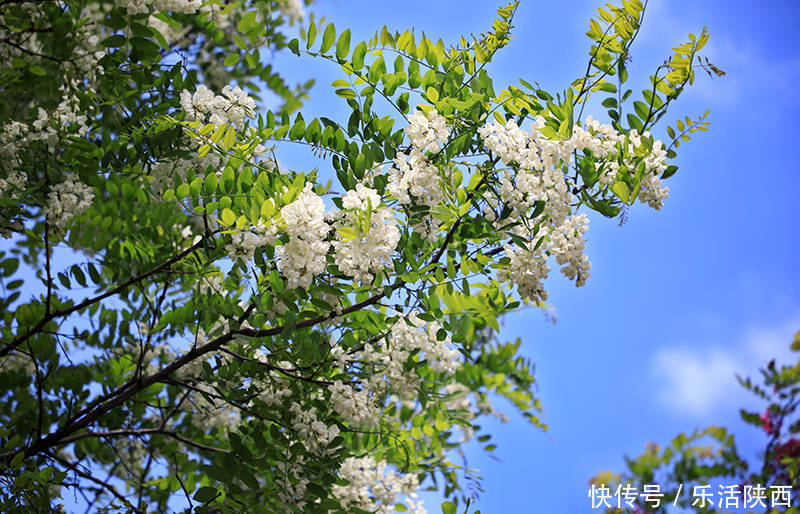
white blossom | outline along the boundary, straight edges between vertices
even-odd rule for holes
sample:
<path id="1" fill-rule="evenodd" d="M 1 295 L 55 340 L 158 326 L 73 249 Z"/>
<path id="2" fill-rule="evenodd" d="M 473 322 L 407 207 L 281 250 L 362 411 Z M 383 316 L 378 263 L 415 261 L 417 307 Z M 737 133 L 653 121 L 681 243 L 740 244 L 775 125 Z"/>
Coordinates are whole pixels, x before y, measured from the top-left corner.
<path id="1" fill-rule="evenodd" d="M 65 232 L 68 224 L 73 218 L 79 215 L 89 208 L 94 198 L 94 193 L 91 187 L 76 181 L 77 176 L 71 173 L 66 175 L 65 181 L 52 187 L 48 196 L 48 202 L 43 211 L 58 234 Z"/>
<path id="2" fill-rule="evenodd" d="M 335 224 L 340 237 L 333 242 L 335 261 L 341 271 L 358 282 L 367 283 L 372 282 L 372 275 L 380 272 L 390 263 L 392 255 L 400 238 L 400 232 L 397 226 L 393 210 L 387 207 L 380 207 L 382 201 L 376 191 L 358 183 L 356 189 L 348 191 L 342 198 L 343 218 Z M 346 229 L 353 232 L 353 237 L 342 236 Z"/>
<path id="3" fill-rule="evenodd" d="M 377 462 L 371 455 L 360 458 L 350 457 L 343 462 L 339 470 L 339 476 L 348 481 L 348 485 L 342 486 L 337 484 L 333 484 L 333 494 L 342 504 L 345 509 L 353 507 L 380 514 L 385 514 L 395 512 L 394 506 L 397 502 L 399 496 L 404 494 L 409 513 L 423 514 L 427 512 L 422 506 L 422 501 L 415 501 L 419 484 L 417 476 L 413 474 L 402 474 L 388 468 L 388 464 L 384 461 Z"/>
<path id="4" fill-rule="evenodd" d="M 450 135 L 450 131 L 443 116 L 439 115 L 436 110 L 432 110 L 427 113 L 416 109 L 409 119 L 409 125 L 405 127 L 405 131 L 411 141 L 411 144 L 422 152 L 439 152 Z"/>
<path id="5" fill-rule="evenodd" d="M 440 183 L 440 172 L 437 167 L 429 163 L 426 156 L 419 149 L 415 148 L 407 155 L 400 152 L 394 160 L 396 167 L 391 168 L 388 173 L 387 191 L 398 199 L 401 204 L 412 204 L 412 196 L 418 203 L 432 207 L 440 203 L 444 199 Z"/>
<path id="6" fill-rule="evenodd" d="M 289 408 L 289 412 L 293 413 L 292 428 L 298 440 L 303 444 L 307 451 L 320 455 L 327 455 L 336 449 L 329 446 L 331 442 L 339 435 L 340 431 L 336 424 L 327 425 L 317 418 L 315 407 L 305 408 L 296 402 L 293 402 Z"/>
<path id="7" fill-rule="evenodd" d="M 233 87 L 225 86 L 222 91 L 222 95 L 216 95 L 204 85 L 200 85 L 193 94 L 187 90 L 181 91 L 180 98 L 181 107 L 186 114 L 188 120 L 214 124 L 232 124 L 241 129 L 245 120 L 255 118 L 255 101 L 251 98 L 238 86 Z"/>
<path id="8" fill-rule="evenodd" d="M 127 10 L 128 14 L 132 15 L 151 12 L 151 7 L 154 12 L 162 11 L 167 11 L 179 13 L 190 14 L 196 13 L 202 4 L 202 0 L 116 0 L 117 5 Z"/>
<path id="9" fill-rule="evenodd" d="M 240 258 L 245 262 L 251 261 L 254 257 L 255 250 L 260 247 L 268 243 L 267 238 L 263 235 L 254 233 L 249 231 L 237 232 L 232 234 L 232 242 L 225 247 L 231 260 L 235 261 Z"/>
<path id="10" fill-rule="evenodd" d="M 561 271 L 568 279 L 576 281 L 576 286 L 585 285 L 587 279 L 591 276 L 588 271 L 592 264 L 584 254 L 585 244 L 583 237 L 589 226 L 588 219 L 584 213 L 567 219 L 551 233 L 550 253 L 556 256 L 556 262 L 562 266 Z"/>
<path id="11" fill-rule="evenodd" d="M 380 419 L 380 412 L 368 390 L 358 390 L 351 386 L 340 381 L 336 381 L 330 387 L 331 393 L 330 400 L 334 410 L 349 424 L 355 426 L 376 427 Z"/>
<path id="12" fill-rule="evenodd" d="M 325 240 L 330 228 L 325 220 L 325 208 L 323 199 L 314 193 L 309 182 L 296 200 L 281 209 L 280 216 L 285 226 L 281 229 L 289 235 L 289 241 L 276 249 L 278 264 L 287 281 L 288 288 L 308 287 L 315 276 L 323 272 L 326 266 L 326 256 L 331 244 Z"/>
<path id="13" fill-rule="evenodd" d="M 533 251 L 526 248 L 515 248 L 507 243 L 504 247 L 505 254 L 510 260 L 509 265 L 498 272 L 498 280 L 503 281 L 509 281 L 516 285 L 521 298 L 531 300 L 538 303 L 543 303 L 550 294 L 544 289 L 543 282 L 549 274 L 550 269 L 546 261 L 546 257 L 541 251 Z"/>

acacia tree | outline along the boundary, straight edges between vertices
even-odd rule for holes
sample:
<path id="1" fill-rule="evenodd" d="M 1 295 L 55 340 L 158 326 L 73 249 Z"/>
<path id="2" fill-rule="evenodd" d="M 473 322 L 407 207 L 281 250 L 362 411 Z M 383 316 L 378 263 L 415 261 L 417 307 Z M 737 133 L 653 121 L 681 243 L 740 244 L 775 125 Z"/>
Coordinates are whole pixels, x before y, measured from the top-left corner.
<path id="1" fill-rule="evenodd" d="M 495 338 L 499 317 L 525 303 L 544 307 L 546 279 L 553 261 L 579 287 L 590 277 L 583 237 L 589 222 L 581 207 L 614 218 L 638 199 L 658 210 L 668 191 L 661 183 L 678 169 L 667 162 L 688 134 L 706 128 L 705 116 L 678 122 L 665 144 L 649 133 L 700 69 L 722 73 L 697 55 L 709 38 L 705 29 L 658 66 L 640 97 L 627 88 L 629 51 L 640 29 L 645 6 L 638 0 L 600 9 L 590 24 L 591 49 L 586 73 L 559 92 L 549 93 L 526 81 L 496 89 L 489 73 L 491 60 L 510 42 L 517 1 L 499 9 L 488 33 L 451 43 L 384 27 L 368 41 L 351 42 L 351 32 L 308 16 L 297 0 L 154 0 L 68 0 L 27 2 L 0 0 L 0 191 L 0 231 L 9 239 L 0 256 L 3 319 L 0 331 L 0 506 L 6 511 L 55 508 L 64 492 L 82 495 L 90 508 L 122 510 L 424 512 L 415 492 L 422 481 L 444 486 L 446 512 L 468 497 L 460 482 L 471 473 L 449 459 L 465 440 L 491 438 L 479 425 L 480 415 L 497 414 L 489 401 L 498 394 L 507 398 L 533 423 L 540 426 L 531 363 L 517 353 L 520 345 Z M 313 82 L 290 87 L 265 60 L 265 50 L 292 52 L 311 66 L 328 61 L 339 65 L 343 76 L 332 85 L 351 111 L 349 119 L 303 116 L 302 105 Z M 321 173 L 277 161 L 286 145 L 303 145 L 324 161 Z M 583 116 L 589 98 L 597 97 L 608 110 L 608 124 Z M 257 105 L 264 89 L 277 93 L 282 105 Z"/>

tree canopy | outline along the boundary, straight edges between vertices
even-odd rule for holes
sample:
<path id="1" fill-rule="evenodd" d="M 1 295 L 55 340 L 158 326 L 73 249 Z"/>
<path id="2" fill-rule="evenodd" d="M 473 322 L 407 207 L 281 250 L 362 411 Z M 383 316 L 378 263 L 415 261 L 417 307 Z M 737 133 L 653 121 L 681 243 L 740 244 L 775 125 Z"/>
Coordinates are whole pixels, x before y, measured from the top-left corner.
<path id="1" fill-rule="evenodd" d="M 720 76 L 721 71 L 699 55 L 710 36 L 705 29 L 678 46 L 638 93 L 628 87 L 629 55 L 645 14 L 641 0 L 601 7 L 589 24 L 587 72 L 557 91 L 544 91 L 530 76 L 502 87 L 491 80 L 491 62 L 511 41 L 518 1 L 501 7 L 483 34 L 448 42 L 408 30 L 380 27 L 368 41 L 351 41 L 351 30 L 314 17 L 298 0 L 114 0 L 0 0 L 0 232 L 7 240 L 0 252 L 0 395 L 0 505 L 5 512 L 58 508 L 66 491 L 76 492 L 96 510 L 231 512 L 425 512 L 415 493 L 422 483 L 443 488 L 446 513 L 469 502 L 472 471 L 451 460 L 464 442 L 477 437 L 492 452 L 491 434 L 481 427 L 481 416 L 498 415 L 491 402 L 505 396 L 533 425 L 542 426 L 531 361 L 518 353 L 520 343 L 498 339 L 499 318 L 526 303 L 544 308 L 551 265 L 580 287 L 590 278 L 590 261 L 584 253 L 589 210 L 614 219 L 638 202 L 659 210 L 669 193 L 663 182 L 678 170 L 673 160 L 682 141 L 707 127 L 706 114 L 665 128 L 665 142 L 650 133 L 699 70 Z M 292 52 L 310 67 L 334 62 L 342 76 L 331 85 L 351 114 L 343 119 L 302 113 L 313 83 L 289 84 L 268 60 L 273 52 Z M 288 145 L 298 145 L 324 161 L 324 169 L 301 169 L 279 157 Z M 588 107 L 605 107 L 607 123 L 584 114 Z"/>

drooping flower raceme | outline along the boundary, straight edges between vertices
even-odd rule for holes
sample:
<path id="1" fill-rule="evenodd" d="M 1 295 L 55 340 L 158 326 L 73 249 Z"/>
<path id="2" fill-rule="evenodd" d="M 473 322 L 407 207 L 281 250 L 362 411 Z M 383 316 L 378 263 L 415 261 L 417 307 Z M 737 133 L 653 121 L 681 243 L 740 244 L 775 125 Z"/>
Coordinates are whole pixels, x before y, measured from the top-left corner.
<path id="1" fill-rule="evenodd" d="M 239 130 L 245 121 L 255 117 L 255 101 L 251 98 L 238 86 L 233 87 L 225 86 L 222 91 L 223 95 L 216 95 L 204 85 L 200 85 L 194 93 L 185 90 L 181 92 L 180 99 L 181 106 L 188 120 L 216 124 L 234 124 Z"/>
<path id="2" fill-rule="evenodd" d="M 117 0 L 117 5 L 127 10 L 128 14 L 132 15 L 150 12 L 151 8 L 154 12 L 165 11 L 188 14 L 196 13 L 202 4 L 202 0 Z"/>
<path id="3" fill-rule="evenodd" d="M 289 236 L 289 241 L 276 249 L 279 267 L 286 277 L 289 288 L 302 287 L 308 287 L 315 276 L 323 272 L 326 266 L 326 256 L 331 244 L 325 240 L 330 228 L 325 220 L 324 203 L 321 197 L 313 193 L 310 182 L 305 187 L 296 200 L 281 209 L 281 218 L 286 227 L 282 228 Z"/>
<path id="4" fill-rule="evenodd" d="M 571 280 L 575 280 L 578 287 L 585 285 L 587 279 L 591 277 L 588 271 L 591 265 L 587 257 L 584 253 L 585 243 L 583 236 L 588 229 L 589 225 L 588 219 L 584 213 L 568 218 L 551 233 L 551 243 L 549 249 L 551 254 L 555 255 L 556 262 L 562 266 L 562 273 Z"/>
<path id="5" fill-rule="evenodd" d="M 503 281 L 509 281 L 516 285 L 520 297 L 538 302 L 544 302 L 550 294 L 544 289 L 543 282 L 549 274 L 550 269 L 546 261 L 546 256 L 543 252 L 539 252 L 526 248 L 516 248 L 509 244 L 503 246 L 506 255 L 510 260 L 510 264 L 498 271 L 498 280 Z"/>
<path id="6" fill-rule="evenodd" d="M 372 274 L 380 273 L 390 262 L 391 257 L 400 239 L 400 232 L 397 226 L 393 210 L 387 207 L 381 207 L 381 199 L 376 191 L 361 184 L 357 184 L 356 189 L 348 191 L 342 199 L 343 217 L 335 224 L 339 237 L 333 243 L 335 254 L 335 261 L 341 271 L 358 282 L 367 283 L 372 281 Z"/>
<path id="7" fill-rule="evenodd" d="M 66 177 L 65 181 L 53 186 L 48 196 L 48 202 L 43 211 L 58 233 L 63 234 L 71 220 L 89 208 L 94 198 L 94 193 L 92 188 L 78 181 L 75 175 L 70 173 Z"/>
<path id="8" fill-rule="evenodd" d="M 335 411 L 346 421 L 353 426 L 376 427 L 380 419 L 380 412 L 373 399 L 370 395 L 370 391 L 365 389 L 357 390 L 353 386 L 337 381 L 330 387 L 331 393 L 331 403 Z"/>
<path id="9" fill-rule="evenodd" d="M 424 359 L 433 371 L 449 375 L 454 374 L 461 366 L 460 353 L 453 347 L 449 334 L 440 340 L 439 336 L 442 325 L 435 321 L 427 322 L 419 318 L 417 311 L 412 311 L 405 316 L 401 315 L 392 325 L 389 337 L 383 339 L 376 344 L 368 344 L 353 356 L 357 361 L 368 364 L 372 372 L 364 380 L 364 387 L 376 394 L 391 393 L 403 400 L 416 398 L 420 385 L 420 377 L 414 370 L 407 367 L 410 358 L 415 355 L 414 359 Z"/>
<path id="10" fill-rule="evenodd" d="M 241 258 L 244 262 L 248 262 L 254 258 L 255 250 L 260 247 L 268 243 L 266 236 L 248 231 L 232 233 L 232 242 L 225 247 L 231 260 L 235 261 Z"/>
<path id="11" fill-rule="evenodd" d="M 574 153 L 586 152 L 598 160 L 599 184 L 605 187 L 613 186 L 621 169 L 633 170 L 638 166 L 645 166 L 638 199 L 659 210 L 669 189 L 662 187 L 659 176 L 666 168 L 666 153 L 662 141 L 654 141 L 648 152 L 643 149 L 644 138 L 651 142 L 649 133 L 640 135 L 634 130 L 622 135 L 611 126 L 587 117 L 585 127 L 575 126 L 571 137 L 565 140 L 549 140 L 541 133 L 545 119 L 538 115 L 529 132 L 522 129 L 512 119 L 503 124 L 496 120 L 484 124 L 478 131 L 486 147 L 509 167 L 501 171 L 498 181 L 497 197 L 487 197 L 484 211 L 489 221 L 495 221 L 501 205 L 510 209 L 512 219 L 526 220 L 538 201 L 544 203 L 540 216 L 512 227 L 512 233 L 529 241 L 527 247 L 504 245 L 504 251 L 510 262 L 497 275 L 501 281 L 507 280 L 516 285 L 521 297 L 541 302 L 549 295 L 542 285 L 549 272 L 548 255 L 554 256 L 563 274 L 581 286 L 589 277 L 590 262 L 584 254 L 585 244 L 583 237 L 588 227 L 586 215 L 570 216 L 575 198 L 571 190 L 575 185 L 570 183 L 566 175 Z"/>
<path id="12" fill-rule="evenodd" d="M 409 119 L 409 125 L 404 129 L 409 138 L 413 147 L 415 147 L 422 152 L 438 152 L 442 149 L 442 145 L 446 142 L 450 134 L 450 130 L 447 126 L 445 118 L 439 114 L 436 110 L 432 110 L 427 113 L 416 109 Z"/>
<path id="13" fill-rule="evenodd" d="M 407 155 L 400 152 L 394 160 L 396 167 L 392 167 L 388 173 L 387 191 L 398 199 L 401 204 L 413 204 L 412 198 L 420 204 L 432 207 L 443 201 L 443 195 L 440 183 L 440 172 L 437 167 L 429 163 L 427 158 L 419 149 L 415 148 Z"/>
<path id="14" fill-rule="evenodd" d="M 405 495 L 408 511 L 414 514 L 423 514 L 427 512 L 422 506 L 422 501 L 415 501 L 419 484 L 417 476 L 413 474 L 402 474 L 392 470 L 387 470 L 388 464 L 384 461 L 377 462 L 371 455 L 360 458 L 350 457 L 343 462 L 339 470 L 339 476 L 350 483 L 344 486 L 336 484 L 332 486 L 334 495 L 342 504 L 346 508 L 354 507 L 363 510 L 379 514 L 386 514 L 396 512 L 394 507 L 399 495 Z"/>

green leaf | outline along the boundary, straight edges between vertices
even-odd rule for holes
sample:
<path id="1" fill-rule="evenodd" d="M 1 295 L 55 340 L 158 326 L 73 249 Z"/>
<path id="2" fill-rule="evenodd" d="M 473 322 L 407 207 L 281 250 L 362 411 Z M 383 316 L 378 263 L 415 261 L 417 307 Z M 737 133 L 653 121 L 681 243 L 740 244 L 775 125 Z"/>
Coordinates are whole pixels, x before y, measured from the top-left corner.
<path id="1" fill-rule="evenodd" d="M 643 102 L 639 101 L 634 101 L 634 108 L 637 114 L 641 120 L 647 120 L 649 116 L 649 112 L 650 108 Z"/>
<path id="2" fill-rule="evenodd" d="M 217 191 L 218 179 L 216 172 L 212 172 L 205 176 L 205 181 L 204 185 L 205 193 L 210 196 L 214 195 Z"/>
<path id="3" fill-rule="evenodd" d="M 0 262 L 0 270 L 2 270 L 2 276 L 7 277 L 12 276 L 19 266 L 19 260 L 16 258 L 10 258 Z"/>
<path id="4" fill-rule="evenodd" d="M 320 53 L 326 53 L 332 46 L 335 41 L 336 35 L 336 31 L 333 23 L 327 25 L 323 34 L 323 37 L 320 49 Z"/>
<path id="5" fill-rule="evenodd" d="M 241 19 L 237 27 L 237 31 L 244 33 L 248 32 L 256 26 L 256 22 L 257 10 L 251 10 L 244 14 Z"/>
<path id="6" fill-rule="evenodd" d="M 317 28 L 315 24 L 311 22 L 307 32 L 307 37 L 306 35 L 307 42 L 306 44 L 308 49 L 310 50 L 314 43 L 316 38 L 317 32 Z"/>
<path id="7" fill-rule="evenodd" d="M 131 44 L 141 55 L 143 57 L 147 59 L 157 60 L 160 56 L 160 47 L 151 40 L 137 36 L 130 39 Z"/>
<path id="8" fill-rule="evenodd" d="M 344 61 L 347 57 L 349 53 L 350 43 L 350 29 L 348 28 L 341 34 L 339 38 L 337 43 L 336 56 L 340 61 Z"/>
<path id="9" fill-rule="evenodd" d="M 288 47 L 291 52 L 298 56 L 300 56 L 299 46 L 299 42 L 297 38 L 294 38 L 289 42 Z"/>
<path id="10" fill-rule="evenodd" d="M 598 86 L 599 90 L 611 93 L 616 93 L 617 89 L 615 85 L 606 81 Z"/>
<path id="11" fill-rule="evenodd" d="M 239 62 L 240 58 L 240 54 L 236 53 L 232 53 L 227 56 L 226 57 L 223 62 L 223 65 L 227 66 L 231 66 L 235 65 Z"/>
<path id="12" fill-rule="evenodd" d="M 442 511 L 442 514 L 456 514 L 456 506 L 453 502 L 447 501 L 441 504 Z"/>
<path id="13" fill-rule="evenodd" d="M 611 108 L 616 108 L 617 106 L 617 101 L 614 97 L 610 97 L 603 100 L 602 104 L 604 107 Z"/>
<path id="14" fill-rule="evenodd" d="M 236 137 L 236 133 L 233 127 L 229 126 L 226 132 L 222 142 L 223 147 L 225 150 L 229 150 L 235 142 Z"/>
<path id="15" fill-rule="evenodd" d="M 289 138 L 294 141 L 302 139 L 305 133 L 305 123 L 303 119 L 297 119 L 297 120 L 289 132 Z"/>
<path id="16" fill-rule="evenodd" d="M 389 46 L 396 49 L 396 44 L 392 35 L 388 30 L 386 26 L 384 26 L 381 31 L 380 38 L 380 43 L 385 46 Z"/>
<path id="17" fill-rule="evenodd" d="M 356 92 L 351 89 L 338 89 L 334 92 L 339 96 L 345 98 L 355 98 L 356 96 Z"/>
<path id="18" fill-rule="evenodd" d="M 221 213 L 221 219 L 224 224 L 230 226 L 234 225 L 236 221 L 236 217 L 232 210 L 228 208 L 224 208 Z"/>
<path id="19" fill-rule="evenodd" d="M 206 486 L 199 489 L 195 494 L 193 498 L 199 502 L 207 503 L 213 500 L 218 494 L 217 488 Z"/>
<path id="20" fill-rule="evenodd" d="M 123 47 L 127 42 L 126 36 L 121 35 L 113 35 L 103 40 L 100 44 L 105 47 L 110 48 Z"/>
<path id="21" fill-rule="evenodd" d="M 618 181 L 613 184 L 611 189 L 622 201 L 627 203 L 629 201 L 630 193 L 628 186 L 622 181 Z"/>
<path id="22" fill-rule="evenodd" d="M 643 128 L 643 123 L 634 115 L 628 112 L 627 117 L 628 122 L 631 127 L 631 128 L 635 128 L 639 133 L 641 133 Z"/>
<path id="23" fill-rule="evenodd" d="M 363 41 L 358 44 L 354 50 L 352 58 L 352 66 L 354 70 L 358 70 L 362 68 L 364 64 L 364 58 L 366 54 L 367 46 Z"/>
<path id="24" fill-rule="evenodd" d="M 80 267 L 74 264 L 71 269 L 72 274 L 76 280 L 82 287 L 86 287 L 87 283 L 86 284 L 86 279 L 84 274 Z"/>

